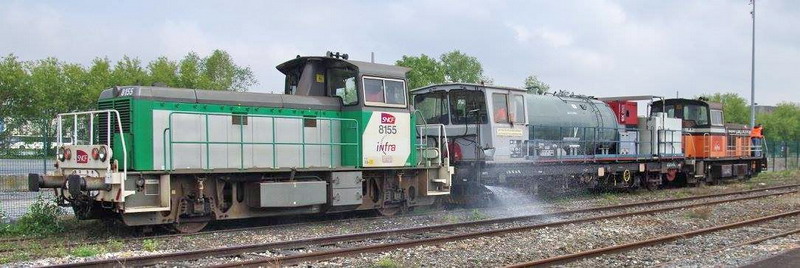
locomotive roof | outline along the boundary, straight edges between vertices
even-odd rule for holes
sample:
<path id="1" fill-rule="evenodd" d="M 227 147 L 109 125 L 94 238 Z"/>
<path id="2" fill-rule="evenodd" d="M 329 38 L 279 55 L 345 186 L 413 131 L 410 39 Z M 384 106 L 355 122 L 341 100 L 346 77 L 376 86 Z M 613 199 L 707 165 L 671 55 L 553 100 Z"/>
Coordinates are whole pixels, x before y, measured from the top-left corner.
<path id="1" fill-rule="evenodd" d="M 210 90 L 178 88 L 147 86 L 124 86 L 104 90 L 100 95 L 99 100 L 120 97 L 130 97 L 136 99 L 143 99 L 163 101 L 189 103 L 208 104 L 241 105 L 250 106 L 283 108 L 306 109 L 340 110 L 341 105 L 339 98 L 312 96 L 301 96 L 293 95 L 247 92 L 241 92 Z"/>
<path id="2" fill-rule="evenodd" d="M 667 99 L 663 100 L 663 101 L 665 105 L 678 104 L 691 104 L 708 106 L 709 108 L 716 109 L 723 109 L 723 107 L 721 103 L 710 102 L 698 99 L 670 98 L 672 99 Z M 653 102 L 653 105 L 661 105 L 662 100 L 657 101 Z"/>
<path id="3" fill-rule="evenodd" d="M 305 57 L 298 57 L 276 66 L 278 70 L 287 75 L 291 71 L 296 69 L 301 66 L 305 66 L 308 61 L 325 61 L 326 65 L 332 67 L 349 68 L 357 70 L 362 74 L 391 78 L 406 79 L 406 73 L 411 70 L 410 68 L 399 66 L 375 63 L 351 60 L 347 60 L 339 58 L 320 56 L 307 56 Z"/>
<path id="4" fill-rule="evenodd" d="M 435 84 L 413 89 L 409 91 L 414 92 L 420 93 L 423 91 L 429 92 L 430 91 L 434 91 L 438 89 L 446 90 L 455 88 L 462 89 L 469 89 L 478 90 L 478 88 L 500 89 L 504 90 L 521 91 L 528 91 L 523 88 L 507 87 L 505 86 L 487 85 L 471 83 L 442 83 L 440 84 Z"/>

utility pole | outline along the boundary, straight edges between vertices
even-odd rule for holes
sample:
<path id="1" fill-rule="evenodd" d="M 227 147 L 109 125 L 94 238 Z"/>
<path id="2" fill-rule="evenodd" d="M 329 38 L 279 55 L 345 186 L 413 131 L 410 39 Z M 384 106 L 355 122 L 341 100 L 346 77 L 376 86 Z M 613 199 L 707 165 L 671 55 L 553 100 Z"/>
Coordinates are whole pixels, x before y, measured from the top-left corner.
<path id="1" fill-rule="evenodd" d="M 756 111 L 754 97 L 755 99 L 755 85 L 754 81 L 755 65 L 755 4 L 756 0 L 751 0 L 750 3 L 752 6 L 751 17 L 752 15 L 752 37 L 751 72 L 751 110 L 750 127 L 755 127 L 755 113 Z"/>

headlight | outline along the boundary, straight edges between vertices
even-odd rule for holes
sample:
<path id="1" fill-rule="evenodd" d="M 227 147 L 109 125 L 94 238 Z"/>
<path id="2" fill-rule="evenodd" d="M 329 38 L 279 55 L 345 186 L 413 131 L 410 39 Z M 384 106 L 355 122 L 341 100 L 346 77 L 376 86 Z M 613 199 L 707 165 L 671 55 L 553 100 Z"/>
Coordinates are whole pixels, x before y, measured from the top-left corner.
<path id="1" fill-rule="evenodd" d="M 65 149 L 64 153 L 64 157 L 66 160 L 70 160 L 71 158 L 71 149 Z"/>
<path id="2" fill-rule="evenodd" d="M 104 162 L 105 160 L 106 162 L 107 155 L 107 151 L 105 146 L 101 147 L 100 146 L 99 153 L 98 151 L 100 161 Z"/>
<path id="3" fill-rule="evenodd" d="M 63 147 L 59 147 L 57 150 L 57 160 L 63 162 L 65 159 L 65 151 Z"/>
<path id="4" fill-rule="evenodd" d="M 98 160 L 99 156 L 99 150 L 97 148 L 93 148 L 92 151 L 92 157 L 94 160 Z"/>

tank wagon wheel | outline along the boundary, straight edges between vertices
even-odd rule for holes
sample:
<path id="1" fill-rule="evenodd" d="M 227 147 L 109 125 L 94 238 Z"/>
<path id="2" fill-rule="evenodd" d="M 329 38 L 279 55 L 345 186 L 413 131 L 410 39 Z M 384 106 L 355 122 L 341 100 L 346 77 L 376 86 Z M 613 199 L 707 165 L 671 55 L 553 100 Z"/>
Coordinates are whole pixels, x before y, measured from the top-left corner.
<path id="1" fill-rule="evenodd" d="M 174 230 L 180 233 L 194 233 L 198 232 L 206 227 L 208 223 L 207 221 L 203 222 L 193 222 L 173 223 L 171 226 Z"/>

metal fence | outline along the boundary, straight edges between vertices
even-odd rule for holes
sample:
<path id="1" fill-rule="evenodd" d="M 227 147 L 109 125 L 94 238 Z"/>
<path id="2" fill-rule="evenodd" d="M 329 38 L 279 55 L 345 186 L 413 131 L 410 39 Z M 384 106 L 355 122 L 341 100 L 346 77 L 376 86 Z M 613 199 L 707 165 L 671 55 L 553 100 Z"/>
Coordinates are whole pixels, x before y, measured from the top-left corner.
<path id="1" fill-rule="evenodd" d="M 32 203 L 40 196 L 48 197 L 53 195 L 49 192 L 29 192 L 27 174 L 32 173 L 38 173 L 42 174 L 54 170 L 54 145 L 54 139 L 48 131 L 49 127 L 45 122 L 38 124 L 27 124 L 25 129 L 33 129 L 34 135 L 14 135 L 8 132 L 0 134 L 0 214 L 4 222 L 18 218 L 26 213 Z"/>
<path id="2" fill-rule="evenodd" d="M 767 148 L 768 171 L 777 171 L 791 169 L 796 169 L 800 168 L 800 141 L 772 141 L 774 142 L 767 141 Z"/>

